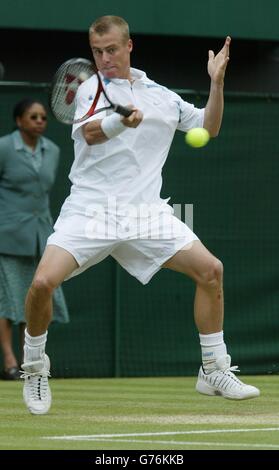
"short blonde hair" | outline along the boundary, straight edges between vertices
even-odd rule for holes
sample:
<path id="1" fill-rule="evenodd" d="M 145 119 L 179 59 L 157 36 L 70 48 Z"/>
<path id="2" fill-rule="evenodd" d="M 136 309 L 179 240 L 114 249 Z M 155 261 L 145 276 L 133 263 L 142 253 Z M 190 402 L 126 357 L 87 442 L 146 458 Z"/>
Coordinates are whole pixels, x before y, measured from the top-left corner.
<path id="1" fill-rule="evenodd" d="M 99 18 L 93 22 L 89 29 L 89 36 L 93 33 L 100 35 L 106 34 L 113 27 L 117 27 L 121 31 L 124 43 L 130 39 L 129 26 L 128 24 L 122 17 L 110 15 L 106 15 Z"/>

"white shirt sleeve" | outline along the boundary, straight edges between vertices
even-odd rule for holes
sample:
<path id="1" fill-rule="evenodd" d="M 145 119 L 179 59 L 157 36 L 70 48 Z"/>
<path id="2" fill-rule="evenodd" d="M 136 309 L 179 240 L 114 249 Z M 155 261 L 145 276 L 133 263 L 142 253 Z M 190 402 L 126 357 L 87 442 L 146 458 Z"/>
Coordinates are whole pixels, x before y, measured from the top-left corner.
<path id="1" fill-rule="evenodd" d="M 199 127 L 203 127 L 204 119 L 204 108 L 200 109 L 201 108 L 197 108 L 192 104 L 190 104 L 184 101 L 182 101 L 183 104 L 181 105 L 180 110 L 180 120 L 177 129 L 185 132 L 193 128 Z"/>
<path id="2" fill-rule="evenodd" d="M 185 101 L 178 95 L 172 91 L 172 93 L 176 102 L 179 107 L 179 114 L 180 112 L 179 121 L 177 127 L 177 129 L 185 132 L 193 128 L 198 127 L 203 127 L 204 119 L 204 108 L 197 108 L 192 104 Z"/>

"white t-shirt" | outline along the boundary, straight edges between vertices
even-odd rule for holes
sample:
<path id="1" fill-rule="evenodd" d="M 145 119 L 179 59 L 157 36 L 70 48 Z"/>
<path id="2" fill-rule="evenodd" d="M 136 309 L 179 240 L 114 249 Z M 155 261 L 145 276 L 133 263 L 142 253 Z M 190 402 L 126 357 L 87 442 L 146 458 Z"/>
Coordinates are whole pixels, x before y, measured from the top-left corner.
<path id="1" fill-rule="evenodd" d="M 128 128 L 117 136 L 104 143 L 88 146 L 82 134 L 81 128 L 85 122 L 73 125 L 72 137 L 74 141 L 75 158 L 69 176 L 72 183 L 71 194 L 66 202 L 83 207 L 92 204 L 101 204 L 106 206 L 108 201 L 113 199 L 120 205 L 131 204 L 135 205 L 146 204 L 167 204 L 160 197 L 162 182 L 161 172 L 166 159 L 176 130 L 186 131 L 194 127 L 202 127 L 204 119 L 204 109 L 199 109 L 183 100 L 180 96 L 166 88 L 147 78 L 145 73 L 136 69 L 130 69 L 133 80 L 132 85 L 127 79 L 104 79 L 104 84 L 108 95 L 114 103 L 125 105 L 132 104 L 143 112 L 143 120 L 137 128 Z M 87 80 L 79 87 L 76 100 L 76 118 L 84 115 L 90 107 L 95 96 L 97 85 L 97 78 L 93 76 Z M 102 119 L 110 110 L 98 114 L 90 118 L 86 122 L 96 119 Z M 104 106 L 104 99 L 101 94 L 98 104 L 99 108 Z"/>

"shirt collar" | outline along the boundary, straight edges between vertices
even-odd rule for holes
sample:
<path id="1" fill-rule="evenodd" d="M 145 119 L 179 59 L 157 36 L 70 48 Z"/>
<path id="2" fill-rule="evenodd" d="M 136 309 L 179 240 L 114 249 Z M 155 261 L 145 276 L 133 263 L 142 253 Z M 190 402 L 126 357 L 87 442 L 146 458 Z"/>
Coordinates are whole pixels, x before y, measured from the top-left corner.
<path id="1" fill-rule="evenodd" d="M 132 68 L 130 70 L 133 81 L 138 80 L 143 81 L 147 79 L 146 74 L 145 72 L 138 69 Z M 118 78 L 108 79 L 106 78 L 100 73 L 101 76 L 103 81 L 106 86 L 111 82 L 115 84 L 121 84 L 128 81 L 127 79 Z"/>
<path id="2" fill-rule="evenodd" d="M 25 148 L 25 144 L 22 138 L 19 130 L 15 130 L 12 134 L 15 150 L 22 150 Z M 37 149 L 39 144 L 40 147 L 39 148 L 42 150 L 44 150 L 48 148 L 48 146 L 47 142 L 45 138 L 41 136 L 38 141 L 36 149 Z"/>

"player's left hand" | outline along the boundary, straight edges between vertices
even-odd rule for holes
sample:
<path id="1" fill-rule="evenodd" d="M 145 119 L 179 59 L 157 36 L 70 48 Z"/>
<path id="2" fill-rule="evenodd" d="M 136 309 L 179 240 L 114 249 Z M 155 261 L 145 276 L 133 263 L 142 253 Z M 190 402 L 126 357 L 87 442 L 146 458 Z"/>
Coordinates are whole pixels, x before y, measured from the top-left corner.
<path id="1" fill-rule="evenodd" d="M 230 36 L 227 36 L 223 47 L 216 56 L 212 50 L 209 50 L 208 55 L 208 67 L 207 65 L 209 75 L 212 81 L 219 85 L 223 85 L 226 68 L 229 60 L 229 51 L 231 40 Z"/>

